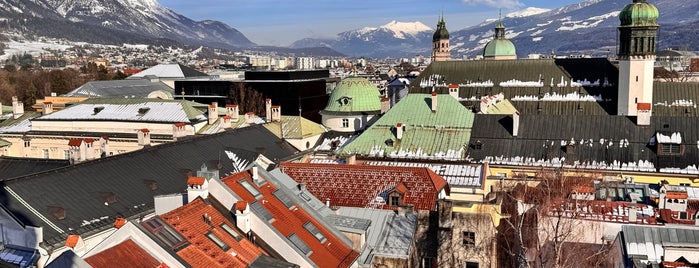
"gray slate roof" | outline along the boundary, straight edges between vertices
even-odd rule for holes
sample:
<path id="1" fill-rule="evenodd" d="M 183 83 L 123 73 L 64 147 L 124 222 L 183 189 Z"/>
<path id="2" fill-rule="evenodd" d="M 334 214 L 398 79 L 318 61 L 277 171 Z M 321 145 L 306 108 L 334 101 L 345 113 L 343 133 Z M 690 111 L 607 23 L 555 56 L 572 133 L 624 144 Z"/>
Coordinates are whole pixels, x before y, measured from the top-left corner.
<path id="1" fill-rule="evenodd" d="M 64 167 L 70 165 L 69 160 L 42 159 L 28 158 L 19 158 L 3 156 L 0 156 L 0 180 L 10 179 L 15 177 L 24 176 L 49 170 Z"/>
<path id="2" fill-rule="evenodd" d="M 248 157 L 247 163 L 254 161 L 259 152 L 274 161 L 291 157 L 298 152 L 292 146 L 276 137 L 262 126 L 256 125 L 250 127 L 232 130 L 216 134 L 183 140 L 111 157 L 86 162 L 68 167 L 4 181 L 3 193 L 5 197 L 0 203 L 22 222 L 29 225 L 43 227 L 45 243 L 55 246 L 63 244 L 68 234 L 89 234 L 111 227 L 116 217 L 138 217 L 153 210 L 153 196 L 184 192 L 188 173 L 198 170 L 203 163 L 221 162 L 220 177 L 239 171 L 239 167 L 230 159 L 227 152 L 231 152 L 240 157 Z M 58 219 L 61 211 L 65 211 L 65 219 Z"/>
<path id="3" fill-rule="evenodd" d="M 129 79 L 127 80 L 93 81 L 86 83 L 72 91 L 63 95 L 64 96 L 86 97 L 95 98 L 122 98 L 126 97 L 131 98 L 146 98 L 151 92 L 160 90 L 169 93 L 171 96 L 174 92 L 173 89 L 159 81 L 152 81 L 148 79 Z"/>

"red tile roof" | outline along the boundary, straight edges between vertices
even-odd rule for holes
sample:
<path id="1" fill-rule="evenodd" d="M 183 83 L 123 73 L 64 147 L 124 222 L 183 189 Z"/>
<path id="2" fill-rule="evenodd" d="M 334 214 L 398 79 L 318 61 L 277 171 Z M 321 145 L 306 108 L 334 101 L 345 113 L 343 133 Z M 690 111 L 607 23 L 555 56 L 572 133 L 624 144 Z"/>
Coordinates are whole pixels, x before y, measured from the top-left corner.
<path id="1" fill-rule="evenodd" d="M 68 145 L 71 147 L 78 147 L 82 144 L 83 140 L 84 139 L 70 139 Z"/>
<path id="2" fill-rule="evenodd" d="M 206 179 L 203 177 L 189 177 L 187 181 L 187 185 L 203 185 Z"/>
<path id="3" fill-rule="evenodd" d="M 658 209 L 659 219 L 663 222 L 673 224 L 680 224 L 693 225 L 695 224 L 695 220 L 682 219 L 679 218 L 679 212 L 672 211 L 671 209 Z M 690 214 L 688 213 L 688 215 L 692 215 Z"/>
<path id="4" fill-rule="evenodd" d="M 190 203 L 160 216 L 161 218 L 171 226 L 185 238 L 190 244 L 185 248 L 177 252 L 177 255 L 187 262 L 191 267 L 246 267 L 261 255 L 266 255 L 262 250 L 246 239 L 244 234 L 238 233 L 242 239 L 238 241 L 221 227 L 224 223 L 236 230 L 235 225 L 229 221 L 217 210 L 212 205 L 207 203 L 202 198 L 197 198 Z M 212 233 L 230 248 L 225 251 L 211 240 L 206 234 Z M 204 215 L 210 217 L 210 225 L 202 219 Z"/>
<path id="5" fill-rule="evenodd" d="M 352 264 L 359 254 L 337 237 L 301 207 L 296 207 L 297 209 L 291 210 L 281 201 L 272 194 L 277 188 L 268 182 L 260 187 L 256 187 L 256 184 L 251 180 L 252 175 L 250 170 L 233 174 L 223 179 L 222 182 L 248 203 L 259 202 L 274 218 L 271 224 L 282 236 L 287 237 L 294 234 L 307 244 L 311 251 L 309 259 L 319 267 L 348 267 Z M 302 226 L 308 222 L 312 223 L 326 239 L 323 243 Z M 246 180 L 262 194 L 262 198 L 258 199 L 248 192 L 238 181 Z"/>
<path id="6" fill-rule="evenodd" d="M 247 202 L 243 201 L 237 201 L 235 205 L 235 210 L 238 211 L 243 211 L 245 210 L 247 206 Z"/>
<path id="7" fill-rule="evenodd" d="M 150 130 L 146 128 L 144 128 L 140 130 L 141 132 L 146 133 L 150 132 Z"/>
<path id="8" fill-rule="evenodd" d="M 46 105 L 51 104 L 52 104 L 52 102 L 43 102 L 43 104 L 48 104 Z"/>
<path id="9" fill-rule="evenodd" d="M 666 194 L 666 199 L 687 199 L 688 197 L 688 196 L 687 192 L 683 191 L 667 191 Z"/>
<path id="10" fill-rule="evenodd" d="M 68 247 L 74 248 L 77 244 L 80 238 L 80 236 L 78 235 L 69 235 L 66 240 L 65 246 Z"/>
<path id="11" fill-rule="evenodd" d="M 120 228 L 126 224 L 126 219 L 124 218 L 116 218 L 114 225 L 114 227 L 118 229 L 119 228 Z"/>
<path id="12" fill-rule="evenodd" d="M 651 110 L 651 103 L 637 103 L 637 110 Z"/>
<path id="13" fill-rule="evenodd" d="M 595 193 L 595 189 L 594 186 L 590 185 L 580 185 L 576 187 L 574 191 L 578 193 Z"/>
<path id="14" fill-rule="evenodd" d="M 448 88 L 459 88 L 459 85 L 457 84 L 450 84 L 449 83 Z"/>
<path id="15" fill-rule="evenodd" d="M 226 107 L 231 107 L 229 108 L 238 107 L 238 105 L 232 104 L 226 104 L 225 108 Z"/>
<path id="16" fill-rule="evenodd" d="M 132 240 L 128 239 L 112 247 L 85 259 L 87 263 L 94 267 L 112 267 L 116 268 L 129 267 L 145 267 L 143 268 L 152 267 L 161 267 L 162 263 L 153 257 L 136 243 Z"/>
<path id="17" fill-rule="evenodd" d="M 305 182 L 309 191 L 321 200 L 330 199 L 331 205 L 354 207 L 372 207 L 386 209 L 398 209 L 375 201 L 380 196 L 387 202 L 387 194 L 393 190 L 406 191 L 401 204 L 412 204 L 416 210 L 435 210 L 439 193 L 444 189 L 448 191 L 446 180 L 428 168 L 356 165 L 319 164 L 301 163 L 281 163 L 280 167 L 282 171 L 298 182 Z M 403 186 L 399 187 L 402 182 Z"/>
<path id="18" fill-rule="evenodd" d="M 175 126 L 178 127 L 182 127 L 186 125 L 187 124 L 183 122 L 182 122 L 175 123 Z"/>
<path id="19" fill-rule="evenodd" d="M 86 138 L 83 140 L 87 143 L 93 143 L 94 141 L 94 139 L 90 138 Z"/>
<path id="20" fill-rule="evenodd" d="M 222 119 L 229 120 L 231 119 L 231 116 L 226 115 L 222 117 L 224 118 Z"/>

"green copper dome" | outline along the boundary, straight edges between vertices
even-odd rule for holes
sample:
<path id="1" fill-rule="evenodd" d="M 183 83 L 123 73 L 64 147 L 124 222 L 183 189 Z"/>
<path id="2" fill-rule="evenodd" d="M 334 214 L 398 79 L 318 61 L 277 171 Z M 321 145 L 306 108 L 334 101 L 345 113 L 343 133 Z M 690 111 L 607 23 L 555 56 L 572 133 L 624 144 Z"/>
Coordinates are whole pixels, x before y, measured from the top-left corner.
<path id="1" fill-rule="evenodd" d="M 324 111 L 341 112 L 373 112 L 381 110 L 380 95 L 376 86 L 365 78 L 355 77 L 350 77 L 342 80 L 331 94 L 327 105 Z"/>
<path id="2" fill-rule="evenodd" d="M 433 36 L 433 42 L 434 42 L 445 39 L 449 39 L 449 33 L 446 28 L 444 18 L 442 17 L 438 23 L 437 28 Z"/>
<path id="3" fill-rule="evenodd" d="M 657 20 L 659 16 L 658 9 L 653 5 L 648 3 L 644 0 L 634 0 L 632 4 L 627 5 L 619 14 L 619 18 L 621 22 L 621 26 L 658 26 Z"/>
<path id="4" fill-rule="evenodd" d="M 509 40 L 505 39 L 505 29 L 502 23 L 500 21 L 495 29 L 495 38 L 486 44 L 483 54 L 484 57 L 512 56 L 516 56 L 516 50 L 514 44 Z"/>

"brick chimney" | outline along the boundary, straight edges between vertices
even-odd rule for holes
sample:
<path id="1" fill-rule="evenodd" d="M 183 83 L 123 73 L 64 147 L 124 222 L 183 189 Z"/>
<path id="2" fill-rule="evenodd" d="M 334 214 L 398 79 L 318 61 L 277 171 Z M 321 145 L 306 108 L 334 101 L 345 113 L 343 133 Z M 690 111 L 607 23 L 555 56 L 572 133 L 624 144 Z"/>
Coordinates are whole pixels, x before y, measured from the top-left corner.
<path id="1" fill-rule="evenodd" d="M 512 116 L 513 123 L 512 128 L 512 133 L 513 137 L 517 137 L 518 135 L 519 126 L 520 120 L 520 115 L 518 111 L 516 111 Z"/>
<path id="2" fill-rule="evenodd" d="M 53 103 L 51 102 L 43 102 L 42 114 L 44 115 L 51 114 L 53 111 Z"/>
<path id="3" fill-rule="evenodd" d="M 390 99 L 388 98 L 382 98 L 380 104 L 381 102 L 381 114 L 385 114 L 391 107 L 390 103 Z"/>
<path id="4" fill-rule="evenodd" d="M 228 104 L 230 105 L 226 105 L 226 114 L 231 117 L 232 122 L 238 122 L 239 118 L 239 110 L 238 105 L 232 104 Z"/>
<path id="5" fill-rule="evenodd" d="M 250 125 L 255 123 L 255 114 L 253 112 L 249 112 L 245 114 L 245 123 Z"/>
<path id="6" fill-rule="evenodd" d="M 265 101 L 265 120 L 266 122 L 270 122 L 271 120 L 271 114 L 272 100 L 269 98 L 268 97 Z"/>
<path id="7" fill-rule="evenodd" d="M 282 121 L 281 120 L 281 107 L 279 106 L 272 106 L 271 109 L 271 121 L 276 122 Z"/>
<path id="8" fill-rule="evenodd" d="M 12 97 L 13 114 L 13 118 L 16 119 L 22 116 L 24 112 L 24 106 L 22 102 L 19 102 L 17 97 L 15 96 Z"/>
<path id="9" fill-rule="evenodd" d="M 216 102 L 212 102 L 208 109 L 208 124 L 210 125 L 217 121 L 218 117 L 218 107 Z"/>
<path id="10" fill-rule="evenodd" d="M 431 108 L 432 112 L 436 112 L 437 110 L 437 99 L 438 95 L 437 92 L 432 92 L 431 101 Z"/>
<path id="11" fill-rule="evenodd" d="M 637 103 L 637 125 L 640 126 L 649 126 L 650 124 L 652 112 L 652 104 L 650 103 Z"/>
<path id="12" fill-rule="evenodd" d="M 145 146 L 149 146 L 151 145 L 150 136 L 150 130 L 145 128 L 143 129 L 138 130 L 137 135 L 138 133 L 138 145 Z"/>
<path id="13" fill-rule="evenodd" d="M 223 116 L 222 119 L 223 120 L 221 126 L 223 128 L 231 128 L 231 117 L 227 115 L 225 116 Z"/>
<path id="14" fill-rule="evenodd" d="M 403 135 L 404 127 L 402 123 L 397 123 L 396 126 L 396 138 L 397 140 L 401 140 Z"/>
<path id="15" fill-rule="evenodd" d="M 459 99 L 459 85 L 455 84 L 450 84 L 448 87 L 450 97 L 451 96 L 458 101 Z"/>

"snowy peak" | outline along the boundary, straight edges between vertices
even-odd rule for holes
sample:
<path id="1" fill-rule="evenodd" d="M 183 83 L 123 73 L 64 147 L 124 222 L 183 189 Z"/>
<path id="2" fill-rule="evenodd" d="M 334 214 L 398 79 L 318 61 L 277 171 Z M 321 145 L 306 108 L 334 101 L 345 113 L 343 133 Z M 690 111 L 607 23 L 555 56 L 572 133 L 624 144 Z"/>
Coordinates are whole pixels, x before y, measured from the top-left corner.
<path id="1" fill-rule="evenodd" d="M 413 35 L 413 36 L 421 32 L 428 31 L 432 31 L 432 29 L 424 24 L 418 21 L 414 22 L 399 22 L 394 20 L 380 27 L 381 29 L 385 29 L 393 32 L 395 37 L 400 39 L 404 39 L 406 34 Z"/>
<path id="2" fill-rule="evenodd" d="M 550 9 L 541 8 L 533 7 L 528 7 L 528 8 L 518 11 L 513 12 L 506 14 L 505 18 L 506 17 L 508 18 L 512 18 L 525 17 L 532 16 L 551 11 Z"/>

